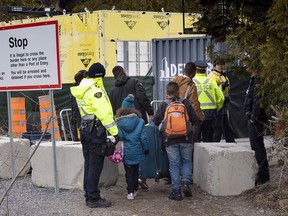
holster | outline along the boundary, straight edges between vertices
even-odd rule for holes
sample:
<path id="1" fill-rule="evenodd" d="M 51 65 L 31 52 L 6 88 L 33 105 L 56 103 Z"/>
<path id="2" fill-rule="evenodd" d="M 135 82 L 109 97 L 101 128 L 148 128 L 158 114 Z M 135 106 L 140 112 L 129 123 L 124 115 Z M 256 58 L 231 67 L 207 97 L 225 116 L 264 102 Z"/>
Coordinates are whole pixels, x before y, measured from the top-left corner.
<path id="1" fill-rule="evenodd" d="M 81 121 L 81 125 L 80 130 L 88 130 L 90 134 L 95 132 L 97 137 L 103 137 L 101 136 L 105 135 L 106 131 L 105 127 L 102 124 L 100 120 L 96 120 L 96 116 L 92 114 L 91 115 L 87 115 L 82 117 Z M 95 128 L 96 130 L 96 131 L 94 130 Z"/>
<path id="2" fill-rule="evenodd" d="M 108 156 L 113 155 L 114 151 L 115 151 L 115 147 L 114 143 L 113 143 L 109 140 L 107 140 L 106 143 L 101 144 L 100 146 L 94 149 L 95 153 L 102 156 Z"/>
<path id="3" fill-rule="evenodd" d="M 95 122 L 96 132 L 97 130 L 97 136 L 99 137 L 103 136 L 106 132 L 106 128 L 102 125 L 101 120 L 100 122 L 99 120 Z"/>

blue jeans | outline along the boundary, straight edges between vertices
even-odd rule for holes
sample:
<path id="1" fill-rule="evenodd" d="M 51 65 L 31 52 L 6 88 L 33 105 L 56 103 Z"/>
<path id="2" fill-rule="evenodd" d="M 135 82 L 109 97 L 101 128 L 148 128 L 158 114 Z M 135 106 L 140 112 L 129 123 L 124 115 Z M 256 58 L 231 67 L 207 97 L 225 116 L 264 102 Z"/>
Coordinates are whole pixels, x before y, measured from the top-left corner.
<path id="1" fill-rule="evenodd" d="M 192 155 L 193 145 L 190 143 L 180 143 L 178 144 L 174 144 L 166 147 L 166 149 L 169 161 L 169 169 L 171 177 L 172 189 L 173 191 L 180 192 L 181 186 L 181 181 L 180 176 L 182 173 L 182 182 L 186 182 L 184 183 L 189 184 L 191 183 L 192 175 Z"/>

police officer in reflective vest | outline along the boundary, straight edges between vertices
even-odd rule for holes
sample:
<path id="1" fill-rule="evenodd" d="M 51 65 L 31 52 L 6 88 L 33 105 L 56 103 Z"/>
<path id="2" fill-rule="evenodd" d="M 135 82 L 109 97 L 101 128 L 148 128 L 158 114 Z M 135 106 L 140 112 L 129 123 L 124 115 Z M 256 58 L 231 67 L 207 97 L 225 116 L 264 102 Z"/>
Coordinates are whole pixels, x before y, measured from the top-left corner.
<path id="1" fill-rule="evenodd" d="M 223 71 L 225 65 L 223 61 L 220 59 L 216 59 L 214 62 L 214 70 L 209 73 L 208 77 L 216 81 L 217 84 L 221 89 L 223 93 L 225 98 L 223 106 L 217 113 L 216 118 L 216 124 L 214 125 L 214 129 L 213 142 L 220 142 L 223 133 L 226 142 L 235 142 L 233 129 L 230 123 L 229 115 L 228 114 L 229 110 L 227 108 L 228 103 L 229 105 L 230 99 L 229 93 L 230 89 L 230 82 L 228 78 L 224 72 Z"/>
<path id="2" fill-rule="evenodd" d="M 82 80 L 79 86 L 72 87 L 70 88 L 72 95 L 76 98 L 81 117 L 82 117 L 80 131 L 82 147 L 84 159 L 84 188 L 86 201 L 86 205 L 91 208 L 102 207 L 108 207 L 111 205 L 111 201 L 101 198 L 98 186 L 101 172 L 103 168 L 104 162 L 103 148 L 106 146 L 107 136 L 106 130 L 117 139 L 115 143 L 118 141 L 118 130 L 114 120 L 113 110 L 103 84 L 102 78 L 105 76 L 105 69 L 101 63 L 95 63 L 88 69 L 88 76 Z"/>
<path id="3" fill-rule="evenodd" d="M 201 126 L 201 131 L 197 140 L 199 143 L 202 139 L 203 142 L 213 142 L 213 136 L 214 130 L 213 125 L 215 124 L 216 116 L 217 111 L 222 108 L 224 100 L 224 96 L 221 90 L 215 81 L 207 77 L 206 74 L 207 63 L 203 61 L 195 61 L 196 69 L 196 74 L 193 80 L 197 88 L 198 97 L 199 103 L 200 101 L 200 106 L 203 111 L 205 115 L 205 119 Z"/>

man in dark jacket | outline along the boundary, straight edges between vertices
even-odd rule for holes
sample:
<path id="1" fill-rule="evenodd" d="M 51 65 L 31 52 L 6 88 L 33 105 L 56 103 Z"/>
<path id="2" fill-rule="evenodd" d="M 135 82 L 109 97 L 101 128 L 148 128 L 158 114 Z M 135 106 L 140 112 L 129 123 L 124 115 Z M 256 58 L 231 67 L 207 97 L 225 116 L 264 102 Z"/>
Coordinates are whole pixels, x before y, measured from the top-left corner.
<path id="1" fill-rule="evenodd" d="M 181 188 L 181 180 L 182 182 L 182 190 L 186 198 L 187 197 L 191 197 L 192 195 L 189 185 L 192 179 L 192 161 L 193 139 L 193 135 L 191 131 L 187 136 L 184 135 L 179 137 L 169 138 L 164 136 L 164 142 L 168 157 L 169 161 L 169 168 L 171 179 L 172 188 L 172 192 L 168 198 L 177 201 L 182 201 Z M 159 126 L 164 118 L 165 112 L 167 107 L 170 102 L 179 100 L 179 88 L 176 82 L 168 82 L 166 89 L 166 93 L 169 101 L 165 101 L 160 104 L 154 119 L 155 125 Z M 193 108 L 188 99 L 184 99 L 182 102 L 185 106 L 189 117 L 189 121 L 194 125 L 199 125 L 199 120 Z M 180 180 L 181 173 L 183 178 Z"/>
<path id="2" fill-rule="evenodd" d="M 141 112 L 142 116 L 142 118 L 145 122 L 146 125 L 148 122 L 146 112 L 151 120 L 154 118 L 154 112 L 149 99 L 146 94 L 145 88 L 143 86 L 137 79 L 127 76 L 124 69 L 120 66 L 115 66 L 112 70 L 115 80 L 116 78 L 115 85 L 109 95 L 110 100 L 113 110 L 115 116 L 117 109 L 121 108 L 122 102 L 125 98 L 127 96 L 130 94 L 134 94 L 134 101 L 135 109 Z M 139 180 L 139 186 L 143 189 L 148 189 L 148 185 L 146 184 L 146 180 L 140 177 Z"/>
<path id="3" fill-rule="evenodd" d="M 269 166 L 265 147 L 263 138 L 264 124 L 267 120 L 267 116 L 264 110 L 260 105 L 258 100 L 259 96 L 255 90 L 255 86 L 259 85 L 259 81 L 254 75 L 250 81 L 249 86 L 246 92 L 246 96 L 244 106 L 245 115 L 249 118 L 248 124 L 249 136 L 250 141 L 251 149 L 255 151 L 255 156 L 258 166 L 258 170 L 257 175 L 255 181 L 255 185 L 262 184 L 270 180 L 269 170 Z"/>
<path id="4" fill-rule="evenodd" d="M 151 119 L 153 119 L 153 114 L 154 114 L 152 106 L 151 106 L 149 98 L 147 97 L 145 89 L 141 83 L 136 79 L 127 76 L 124 70 L 121 66 L 115 66 L 112 71 L 114 76 L 116 80 L 115 85 L 111 91 L 109 96 L 113 109 L 114 115 L 116 112 L 116 110 L 120 108 L 123 100 L 128 94 L 132 94 L 136 97 L 134 98 L 135 108 L 140 111 L 145 122 L 145 123 L 149 123 L 148 122 L 146 111 L 150 118 Z"/>

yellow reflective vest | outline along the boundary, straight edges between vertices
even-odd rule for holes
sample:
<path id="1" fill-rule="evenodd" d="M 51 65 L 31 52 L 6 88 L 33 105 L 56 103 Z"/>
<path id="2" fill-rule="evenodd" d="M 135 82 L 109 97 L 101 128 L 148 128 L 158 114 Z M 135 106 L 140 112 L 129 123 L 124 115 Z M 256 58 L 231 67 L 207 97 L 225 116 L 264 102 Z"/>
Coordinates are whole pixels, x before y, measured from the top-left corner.
<path id="1" fill-rule="evenodd" d="M 208 74 L 208 77 L 216 81 L 217 85 L 221 88 L 225 97 L 229 97 L 230 86 L 230 82 L 227 76 L 223 75 L 223 73 L 216 70 L 212 70 L 214 71 L 210 71 L 212 72 Z M 222 85 L 227 82 L 226 88 L 222 89 Z"/>
<path id="2" fill-rule="evenodd" d="M 79 86 L 75 86 L 70 88 L 71 94 L 76 98 L 81 117 L 90 114 L 94 114 L 97 120 L 100 120 L 102 124 L 107 130 L 111 135 L 118 135 L 118 129 L 116 124 L 114 120 L 114 116 L 111 104 L 108 96 L 104 88 L 102 78 L 93 78 L 95 79 L 89 78 L 90 79 L 84 78 L 81 82 Z"/>
<path id="3" fill-rule="evenodd" d="M 202 110 L 218 110 L 222 108 L 224 100 L 224 96 L 221 89 L 220 89 L 215 81 L 207 77 L 206 74 L 197 73 L 193 79 L 194 82 L 197 88 L 198 97 L 199 103 L 200 101 L 200 106 Z"/>

